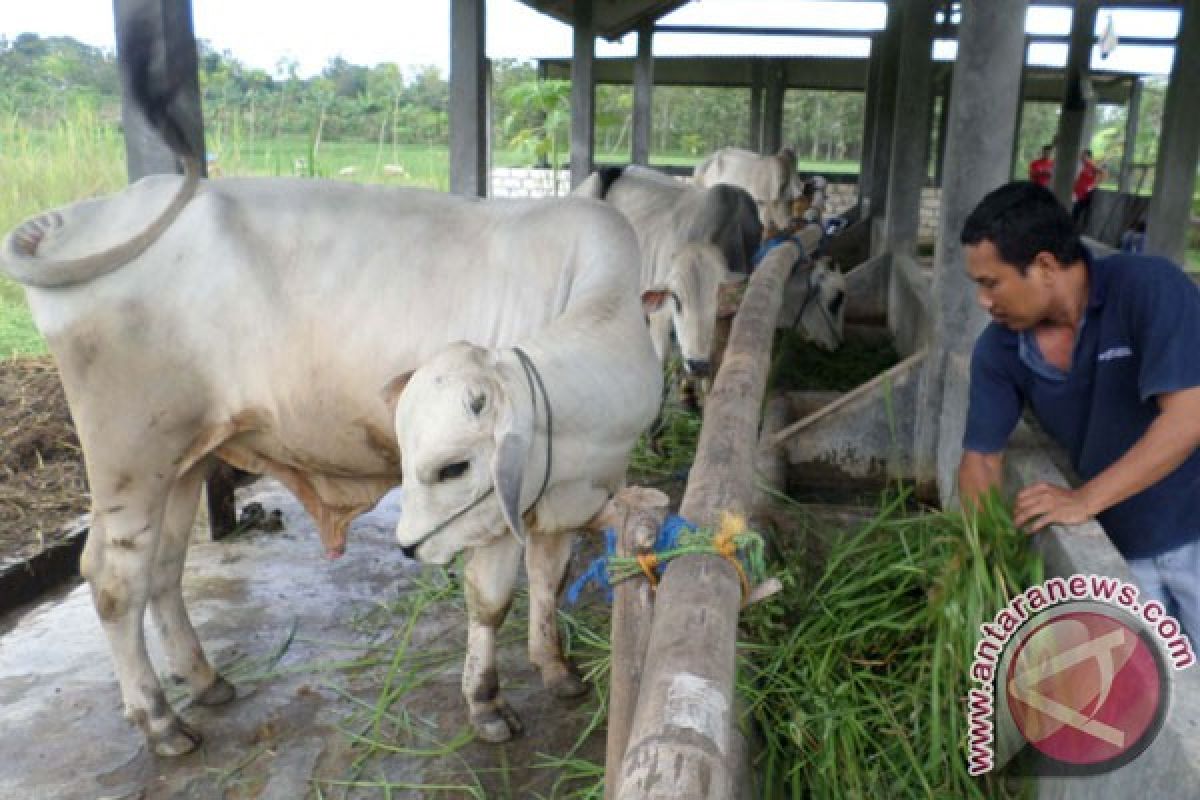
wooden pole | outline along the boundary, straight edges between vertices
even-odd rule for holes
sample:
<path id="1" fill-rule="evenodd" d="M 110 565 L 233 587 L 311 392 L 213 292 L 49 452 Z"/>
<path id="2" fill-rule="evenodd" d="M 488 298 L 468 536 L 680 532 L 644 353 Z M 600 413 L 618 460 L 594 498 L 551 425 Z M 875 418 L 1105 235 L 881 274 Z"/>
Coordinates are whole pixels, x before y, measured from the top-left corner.
<path id="1" fill-rule="evenodd" d="M 625 800 L 650 797 L 660 800 L 725 800 L 732 796 L 737 748 L 732 739 L 737 616 L 743 598 L 739 576 L 730 562 L 717 555 L 690 555 L 671 562 L 658 589 L 653 624 L 629 744 L 622 761 L 615 797 Z M 682 516 L 703 528 L 716 525 L 720 511 L 747 513 L 753 505 L 759 411 L 765 389 L 772 342 L 785 283 L 801 251 L 792 243 L 777 246 L 755 271 L 734 322 L 730 341 L 710 396 L 695 459 L 681 509 Z"/>
<path id="2" fill-rule="evenodd" d="M 617 775 L 633 721 L 653 615 L 653 591 L 648 581 L 640 578 L 621 582 L 614 587 L 611 638 L 612 651 L 609 708 L 607 719 L 607 739 L 605 797 L 609 800 L 614 797 Z M 618 531 L 617 554 L 623 557 L 635 555 L 638 550 L 651 550 L 668 512 L 669 496 L 653 488 L 625 487 L 609 503 L 595 528 L 613 527 Z"/>

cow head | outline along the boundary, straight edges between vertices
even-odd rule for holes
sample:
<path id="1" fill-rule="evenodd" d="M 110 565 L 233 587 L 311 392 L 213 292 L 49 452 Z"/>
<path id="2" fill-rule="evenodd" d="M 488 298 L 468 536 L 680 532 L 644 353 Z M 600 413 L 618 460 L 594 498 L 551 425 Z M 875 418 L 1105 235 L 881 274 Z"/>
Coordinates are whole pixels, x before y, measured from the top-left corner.
<path id="1" fill-rule="evenodd" d="M 808 281 L 807 293 L 800 316 L 799 323 L 804 336 L 826 350 L 833 351 L 839 348 L 844 336 L 844 324 L 846 285 L 844 275 L 833 267 L 830 258 L 822 257 L 812 268 Z"/>
<path id="2" fill-rule="evenodd" d="M 675 254 L 665 284 L 648 289 L 642 293 L 643 307 L 647 314 L 671 312 L 674 329 L 686 370 L 693 375 L 707 375 L 710 368 L 719 291 L 723 282 L 741 282 L 745 276 L 730 273 L 719 249 L 711 244 L 686 244 Z"/>
<path id="3" fill-rule="evenodd" d="M 437 565 L 447 563 L 461 550 L 486 544 L 510 529 L 523 539 L 520 502 L 525 468 L 534 436 L 532 407 L 524 396 L 514 399 L 513 365 L 501 365 L 494 351 L 464 343 L 453 344 L 413 373 L 397 402 L 395 424 L 403 465 L 403 509 L 395 533 L 406 554 Z"/>
<path id="4" fill-rule="evenodd" d="M 794 152 L 791 148 L 783 148 L 776 155 L 762 158 L 753 194 L 764 229 L 764 237 L 769 237 L 775 233 L 787 229 L 792 219 L 792 202 L 796 192 L 796 160 Z"/>

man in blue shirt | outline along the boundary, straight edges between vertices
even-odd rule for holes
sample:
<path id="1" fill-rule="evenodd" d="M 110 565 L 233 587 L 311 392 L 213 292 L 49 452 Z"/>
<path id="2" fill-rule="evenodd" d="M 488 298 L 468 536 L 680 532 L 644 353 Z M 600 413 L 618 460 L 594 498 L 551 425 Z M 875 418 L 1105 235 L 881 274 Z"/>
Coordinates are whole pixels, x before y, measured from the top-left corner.
<path id="1" fill-rule="evenodd" d="M 1200 291 L 1176 265 L 1162 258 L 1122 254 L 1094 260 L 1074 233 L 1071 218 L 1049 190 L 1028 182 L 1015 182 L 989 193 L 967 219 L 961 235 L 968 273 L 977 286 L 979 304 L 994 318 L 976 342 L 971 369 L 970 404 L 958 478 L 961 497 L 969 503 L 1001 482 L 1003 450 L 1024 408 L 1029 406 L 1046 432 L 1065 448 L 1084 483 L 1074 489 L 1040 483 L 1021 489 L 1015 501 L 1014 521 L 1036 532 L 1053 523 L 1074 525 L 1095 516 L 1127 560 L 1144 599 L 1156 599 L 1194 635 L 1200 632 Z"/>

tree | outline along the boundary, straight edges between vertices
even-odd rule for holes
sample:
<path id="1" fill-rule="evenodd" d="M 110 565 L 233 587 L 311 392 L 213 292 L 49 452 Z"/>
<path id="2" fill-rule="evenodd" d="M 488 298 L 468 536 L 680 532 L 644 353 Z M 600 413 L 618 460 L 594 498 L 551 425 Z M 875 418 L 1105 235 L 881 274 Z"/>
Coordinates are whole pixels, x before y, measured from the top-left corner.
<path id="1" fill-rule="evenodd" d="M 506 90 L 505 99 L 511 109 L 505 119 L 503 129 L 510 146 L 529 153 L 540 163 L 548 163 L 555 174 L 555 183 L 557 187 L 557 171 L 561 165 L 559 154 L 565 151 L 569 121 L 570 82 L 561 80 L 532 80 L 513 85 Z M 532 123 L 524 113 L 534 112 L 534 119 Z"/>

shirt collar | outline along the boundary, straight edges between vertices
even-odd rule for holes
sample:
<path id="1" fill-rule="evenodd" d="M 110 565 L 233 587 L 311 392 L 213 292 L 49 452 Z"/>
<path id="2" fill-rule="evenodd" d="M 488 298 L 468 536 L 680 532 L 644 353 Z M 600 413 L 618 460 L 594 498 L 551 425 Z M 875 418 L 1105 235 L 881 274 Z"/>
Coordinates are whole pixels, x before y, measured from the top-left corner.
<path id="1" fill-rule="evenodd" d="M 1087 310 L 1092 311 L 1102 307 L 1106 300 L 1109 270 L 1105 269 L 1102 263 L 1095 258 L 1087 246 L 1082 246 L 1084 264 L 1088 274 L 1088 297 Z"/>

